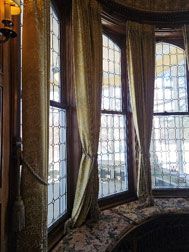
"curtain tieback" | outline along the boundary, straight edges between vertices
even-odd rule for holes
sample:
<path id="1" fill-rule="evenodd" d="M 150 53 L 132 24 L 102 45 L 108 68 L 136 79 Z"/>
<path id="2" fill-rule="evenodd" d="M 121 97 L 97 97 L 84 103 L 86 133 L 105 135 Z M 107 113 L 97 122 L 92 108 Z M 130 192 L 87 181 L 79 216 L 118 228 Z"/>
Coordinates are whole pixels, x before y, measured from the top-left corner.
<path id="1" fill-rule="evenodd" d="M 93 162 L 95 162 L 96 158 L 97 160 L 98 155 L 97 154 L 95 155 L 92 154 L 92 155 L 87 152 L 83 149 L 82 150 L 84 155 L 88 158 Z"/>
<path id="2" fill-rule="evenodd" d="M 150 155 L 149 151 L 144 151 L 141 149 L 139 149 L 139 152 L 141 155 L 142 156 L 145 158 L 149 158 L 150 156 Z"/>
<path id="3" fill-rule="evenodd" d="M 25 159 L 23 156 L 23 154 L 21 151 L 21 159 L 22 165 L 23 163 L 28 170 L 33 176 L 35 178 L 39 181 L 38 182 L 46 186 L 50 185 L 48 184 L 49 183 L 45 181 L 42 177 L 38 175 L 32 167 Z"/>
<path id="4" fill-rule="evenodd" d="M 140 154 L 143 155 L 149 155 L 149 151 L 144 151 L 143 149 L 139 149 Z"/>

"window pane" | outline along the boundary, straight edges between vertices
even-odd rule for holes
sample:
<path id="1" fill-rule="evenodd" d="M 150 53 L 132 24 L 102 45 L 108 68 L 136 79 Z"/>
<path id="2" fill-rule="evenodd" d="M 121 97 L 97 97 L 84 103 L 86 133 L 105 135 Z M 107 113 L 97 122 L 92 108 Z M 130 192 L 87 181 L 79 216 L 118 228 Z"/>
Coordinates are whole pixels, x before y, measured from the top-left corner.
<path id="1" fill-rule="evenodd" d="M 50 107 L 49 126 L 49 161 L 48 184 L 49 182 L 48 191 L 48 227 L 52 224 L 63 215 L 65 214 L 67 207 L 67 169 L 66 146 L 66 110 L 53 107 Z"/>
<path id="2" fill-rule="evenodd" d="M 58 18 L 55 12 L 51 6 L 50 13 L 50 100 L 57 101 L 55 102 L 60 102 L 61 100 L 61 93 L 60 74 L 60 26 Z"/>
<path id="3" fill-rule="evenodd" d="M 108 36 L 103 35 L 103 77 L 102 98 L 102 110 L 121 111 L 122 111 L 122 103 L 121 84 L 121 51 L 119 47 L 111 40 L 107 37 Z"/>
<path id="4" fill-rule="evenodd" d="M 152 137 L 151 148 L 151 155 L 152 177 L 152 184 L 153 188 L 184 188 L 189 187 L 189 117 L 181 115 L 175 115 L 171 116 L 154 116 Z"/>
<path id="5" fill-rule="evenodd" d="M 188 111 L 187 96 L 187 89 L 186 66 L 186 60 L 184 50 L 174 45 L 166 43 L 161 42 L 156 44 L 156 74 L 155 85 L 154 108 L 154 112 L 184 112 Z"/>
<path id="6" fill-rule="evenodd" d="M 99 145 L 98 152 L 99 177 L 99 196 L 100 198 L 128 190 L 128 182 L 127 163 L 127 159 L 126 136 L 126 120 L 124 115 L 114 114 L 102 114 L 101 119 L 101 128 Z"/>

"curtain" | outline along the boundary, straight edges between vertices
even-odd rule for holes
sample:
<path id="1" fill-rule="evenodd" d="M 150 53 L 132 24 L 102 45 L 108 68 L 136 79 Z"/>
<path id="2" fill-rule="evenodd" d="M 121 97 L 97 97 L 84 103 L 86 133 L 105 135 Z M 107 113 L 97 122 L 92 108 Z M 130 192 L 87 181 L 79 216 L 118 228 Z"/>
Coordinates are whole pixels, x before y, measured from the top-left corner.
<path id="1" fill-rule="evenodd" d="M 22 195 L 25 207 L 25 227 L 20 233 L 18 238 L 17 251 L 47 251 L 47 186 L 40 183 L 36 176 L 40 176 L 42 180 L 47 181 L 48 163 L 48 126 L 49 104 L 49 51 L 50 25 L 49 21 L 50 15 L 50 4 L 48 0 L 37 0 L 39 1 L 24 0 L 23 33 L 23 66 L 22 70 L 23 76 L 22 90 L 23 108 L 23 156 L 25 161 L 33 168 L 35 175 L 30 174 L 27 166 L 23 165 L 22 188 Z"/>
<path id="2" fill-rule="evenodd" d="M 185 52 L 187 61 L 188 68 L 189 70 L 189 25 L 184 25 L 183 28 L 184 44 L 185 48 Z"/>
<path id="3" fill-rule="evenodd" d="M 79 131 L 83 152 L 80 164 L 79 173 L 77 183 L 74 203 L 71 220 L 73 226 L 79 226 L 85 221 L 87 217 L 92 218 L 97 218 L 98 214 L 98 188 L 99 184 L 98 179 L 97 153 L 98 149 L 99 135 L 100 128 L 101 106 L 102 73 L 102 39 L 101 16 L 101 11 L 99 3 L 94 0 L 78 0 L 73 2 L 72 12 L 73 32 L 73 53 L 74 57 L 73 61 L 74 69 L 74 83 Z"/>
<path id="4" fill-rule="evenodd" d="M 127 26 L 127 32 L 126 36 L 127 42 L 127 62 L 128 70 L 129 84 L 131 99 L 131 103 L 133 115 L 133 119 L 139 146 L 139 155 L 138 178 L 138 182 L 137 191 L 139 199 L 143 199 L 147 200 L 149 204 L 153 204 L 151 185 L 151 179 L 150 156 L 149 151 L 150 147 L 152 126 L 153 114 L 154 88 L 155 66 L 155 39 L 154 26 L 148 25 L 140 24 L 128 21 Z"/>

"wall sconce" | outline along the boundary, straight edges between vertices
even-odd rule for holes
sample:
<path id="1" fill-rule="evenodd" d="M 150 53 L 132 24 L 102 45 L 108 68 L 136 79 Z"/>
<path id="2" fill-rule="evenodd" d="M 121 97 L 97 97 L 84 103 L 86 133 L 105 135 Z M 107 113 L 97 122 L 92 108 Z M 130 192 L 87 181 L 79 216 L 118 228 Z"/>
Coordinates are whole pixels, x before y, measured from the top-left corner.
<path id="1" fill-rule="evenodd" d="M 0 43 L 3 43 L 9 40 L 10 39 L 15 38 L 17 35 L 13 28 L 14 25 L 11 17 L 13 16 L 11 15 L 19 15 L 21 11 L 20 8 L 20 0 L 4 0 L 4 6 L 3 6 L 0 8 L 4 7 L 4 18 L 2 21 L 2 22 L 4 26 L 3 28 L 0 28 L 0 34 L 2 38 L 1 40 L 0 38 Z"/>

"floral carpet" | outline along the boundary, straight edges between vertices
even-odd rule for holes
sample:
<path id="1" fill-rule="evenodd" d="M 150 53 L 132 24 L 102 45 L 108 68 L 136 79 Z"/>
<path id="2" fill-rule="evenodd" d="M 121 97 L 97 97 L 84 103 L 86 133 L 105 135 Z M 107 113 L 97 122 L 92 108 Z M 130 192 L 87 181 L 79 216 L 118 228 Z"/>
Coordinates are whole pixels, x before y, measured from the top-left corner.
<path id="1" fill-rule="evenodd" d="M 130 203 L 124 204 L 101 212 L 98 222 L 94 223 L 88 223 L 78 228 L 71 230 L 68 235 L 63 238 L 53 250 L 53 252 L 95 252 L 111 251 L 114 246 L 124 234 L 141 223 L 153 217 L 164 214 L 177 213 L 189 213 L 189 199 L 183 198 L 164 198 L 160 199 L 155 199 L 155 203 L 154 206 L 150 207 L 141 206 L 138 200 Z"/>

